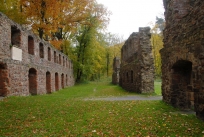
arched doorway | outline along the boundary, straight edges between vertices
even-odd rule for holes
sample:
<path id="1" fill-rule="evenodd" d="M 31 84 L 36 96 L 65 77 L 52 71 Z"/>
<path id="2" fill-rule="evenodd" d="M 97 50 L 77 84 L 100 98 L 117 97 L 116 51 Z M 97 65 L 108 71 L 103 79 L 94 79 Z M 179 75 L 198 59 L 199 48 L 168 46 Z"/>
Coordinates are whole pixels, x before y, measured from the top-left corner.
<path id="1" fill-rule="evenodd" d="M 29 69 L 29 76 L 28 74 L 29 80 L 29 93 L 32 95 L 37 95 L 37 72 L 34 68 L 30 68 L 32 69 Z"/>
<path id="2" fill-rule="evenodd" d="M 178 60 L 172 67 L 172 72 L 171 77 L 172 75 L 171 90 L 171 103 L 173 106 L 185 109 L 187 109 L 191 107 L 192 104 L 193 106 L 194 101 L 194 97 L 191 96 L 190 98 L 189 94 L 193 91 L 189 91 L 188 87 L 191 87 L 192 83 L 191 80 L 192 66 L 192 62 L 184 60 Z"/>
<path id="3" fill-rule="evenodd" d="M 46 73 L 46 90 L 48 94 L 51 93 L 51 75 L 49 71 L 47 72 Z"/>
<path id="4" fill-rule="evenodd" d="M 59 90 L 59 82 L 58 73 L 55 73 L 55 89 L 56 91 Z"/>
<path id="5" fill-rule="evenodd" d="M 64 88 L 64 74 L 62 74 L 61 77 L 61 87 Z"/>
<path id="6" fill-rule="evenodd" d="M 7 95 L 8 91 L 9 81 L 8 76 L 7 65 L 5 64 L 1 64 L 0 62 L 0 96 L 4 96 L 3 97 Z"/>

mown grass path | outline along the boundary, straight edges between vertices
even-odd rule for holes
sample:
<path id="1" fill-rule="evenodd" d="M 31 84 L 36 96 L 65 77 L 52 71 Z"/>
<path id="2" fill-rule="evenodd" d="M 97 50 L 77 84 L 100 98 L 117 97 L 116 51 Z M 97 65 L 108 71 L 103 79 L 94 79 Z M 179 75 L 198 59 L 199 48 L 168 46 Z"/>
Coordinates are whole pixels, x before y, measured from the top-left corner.
<path id="1" fill-rule="evenodd" d="M 0 103 L 0 137 L 9 136 L 19 137 L 23 136 L 40 137 L 51 136 L 56 137 L 67 136 L 76 136 L 80 137 L 89 136 L 110 136 L 114 137 L 131 136 L 151 136 L 155 137 L 160 136 L 187 136 L 200 137 L 204 136 L 204 122 L 196 118 L 195 115 L 189 114 L 183 114 L 177 113 L 178 110 L 164 103 L 160 100 L 149 101 L 141 100 L 116 101 L 96 100 L 86 100 L 88 99 L 107 98 L 111 98 L 129 96 L 138 96 L 147 97 L 156 96 L 156 94 L 136 95 L 138 94 L 127 92 L 117 86 L 112 85 L 106 82 L 100 82 L 96 83 L 93 83 L 77 85 L 54 93 L 49 95 L 44 95 L 24 97 L 11 97 L 3 99 Z M 159 88 L 159 81 L 155 85 L 157 94 L 160 94 Z"/>

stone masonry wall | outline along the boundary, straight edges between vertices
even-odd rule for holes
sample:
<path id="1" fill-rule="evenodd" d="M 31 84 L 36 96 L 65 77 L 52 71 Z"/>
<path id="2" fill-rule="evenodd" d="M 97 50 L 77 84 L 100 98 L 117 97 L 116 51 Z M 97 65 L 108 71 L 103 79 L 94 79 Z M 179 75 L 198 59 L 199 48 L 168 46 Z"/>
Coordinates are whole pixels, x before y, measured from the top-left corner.
<path id="1" fill-rule="evenodd" d="M 166 27 L 164 31 L 164 48 L 160 51 L 162 58 L 162 93 L 164 101 L 171 104 L 176 107 L 184 109 L 193 109 L 196 111 L 196 115 L 202 119 L 204 119 L 204 17 L 204 0 L 164 0 Z"/>
<path id="2" fill-rule="evenodd" d="M 5 16 L 4 14 L 0 13 L 0 96 L 22 95 L 39 94 L 43 94 L 52 92 L 60 89 L 66 86 L 70 86 L 74 85 L 73 68 L 71 60 L 65 55 L 56 49 L 51 45 L 47 42 L 39 38 L 30 31 L 25 29 Z M 55 84 L 59 85 L 59 89 L 55 89 Z M 59 77 L 54 78 L 56 73 Z M 56 79 L 58 79 L 58 83 L 55 82 L 55 78 Z M 34 92 L 36 93 L 32 93 L 31 88 Z"/>
<path id="3" fill-rule="evenodd" d="M 119 57 L 115 57 L 113 60 L 113 70 L 112 79 L 112 83 L 116 85 L 117 84 L 119 84 L 119 80 L 120 66 L 120 58 Z"/>
<path id="4" fill-rule="evenodd" d="M 121 56 L 120 77 L 120 84 L 125 90 L 141 93 L 147 93 L 154 92 L 154 65 L 153 58 L 152 49 L 150 41 L 151 36 L 149 27 L 145 27 L 143 28 L 139 28 L 139 32 L 133 33 L 130 36 L 123 46 L 121 50 Z"/>

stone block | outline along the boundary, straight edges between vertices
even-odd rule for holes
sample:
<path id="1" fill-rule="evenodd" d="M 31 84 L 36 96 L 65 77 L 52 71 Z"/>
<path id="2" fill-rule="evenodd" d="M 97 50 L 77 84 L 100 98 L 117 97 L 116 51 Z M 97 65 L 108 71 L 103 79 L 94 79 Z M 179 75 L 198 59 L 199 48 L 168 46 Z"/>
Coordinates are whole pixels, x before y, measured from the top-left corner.
<path id="1" fill-rule="evenodd" d="M 204 119 L 204 113 L 201 109 L 204 103 L 204 99 L 202 96 L 204 84 L 203 79 L 203 65 L 204 67 L 203 55 L 204 51 L 203 47 L 204 31 L 200 28 L 204 28 L 203 18 L 204 6 L 204 2 L 201 0 L 194 1 L 182 0 L 177 0 L 171 1 L 165 0 L 164 4 L 165 10 L 165 19 L 167 24 L 163 33 L 164 37 L 164 48 L 160 51 L 162 60 L 162 82 L 162 86 L 167 88 L 162 88 L 163 98 L 164 102 L 169 102 L 171 99 L 171 104 L 176 107 L 183 108 L 187 108 L 191 109 L 193 104 L 196 114 L 199 118 Z M 169 71 L 170 69 L 174 69 L 170 72 Z"/>

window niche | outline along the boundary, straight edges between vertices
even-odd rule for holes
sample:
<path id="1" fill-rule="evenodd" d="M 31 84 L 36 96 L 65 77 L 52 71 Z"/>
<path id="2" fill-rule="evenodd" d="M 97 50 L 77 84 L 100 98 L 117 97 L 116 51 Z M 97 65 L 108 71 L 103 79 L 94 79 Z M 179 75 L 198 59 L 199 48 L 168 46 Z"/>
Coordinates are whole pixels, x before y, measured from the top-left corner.
<path id="1" fill-rule="evenodd" d="M 44 58 L 44 48 L 42 43 L 40 43 L 39 46 L 39 54 L 40 58 Z"/>
<path id="2" fill-rule="evenodd" d="M 57 62 L 56 51 L 54 51 L 54 63 L 56 63 Z"/>
<path id="3" fill-rule="evenodd" d="M 65 60 L 63 55 L 63 66 L 65 66 Z"/>
<path id="4" fill-rule="evenodd" d="M 51 50 L 49 46 L 48 49 L 48 61 L 51 61 Z"/>
<path id="5" fill-rule="evenodd" d="M 34 55 L 34 40 L 32 36 L 28 36 L 28 53 L 32 55 Z"/>
<path id="6" fill-rule="evenodd" d="M 131 69 L 131 83 L 133 83 L 134 76 L 133 75 L 133 71 Z"/>
<path id="7" fill-rule="evenodd" d="M 127 84 L 129 81 L 129 77 L 128 72 L 126 72 L 126 76 Z"/>
<path id="8" fill-rule="evenodd" d="M 21 42 L 21 33 L 19 29 L 15 26 L 11 26 L 11 46 L 14 46 L 20 48 Z"/>
<path id="9" fill-rule="evenodd" d="M 61 55 L 59 53 L 59 63 L 61 66 Z"/>

